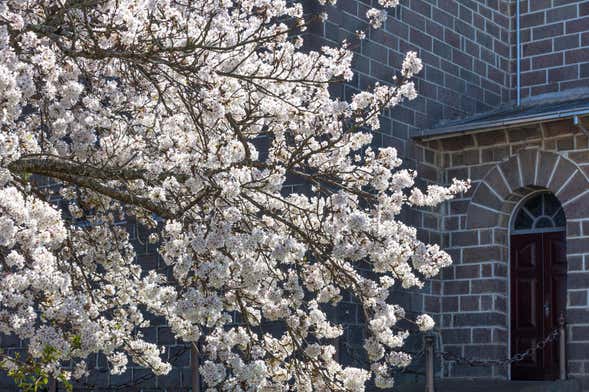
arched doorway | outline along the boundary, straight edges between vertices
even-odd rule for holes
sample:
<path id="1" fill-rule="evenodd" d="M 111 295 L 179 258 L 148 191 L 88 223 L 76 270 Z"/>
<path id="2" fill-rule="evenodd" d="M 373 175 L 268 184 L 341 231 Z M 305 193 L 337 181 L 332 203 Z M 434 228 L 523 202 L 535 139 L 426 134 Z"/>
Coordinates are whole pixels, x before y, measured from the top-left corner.
<path id="1" fill-rule="evenodd" d="M 542 341 L 557 327 L 560 314 L 566 310 L 566 275 L 567 271 L 566 248 L 566 223 L 565 214 L 559 200 L 549 191 L 538 191 L 521 201 L 511 220 L 510 253 L 510 283 L 511 355 L 522 352 Z M 516 380 L 549 380 L 557 378 L 559 361 L 556 343 L 550 343 L 542 350 L 536 351 L 522 361 L 513 363 L 511 367 L 511 379 Z"/>

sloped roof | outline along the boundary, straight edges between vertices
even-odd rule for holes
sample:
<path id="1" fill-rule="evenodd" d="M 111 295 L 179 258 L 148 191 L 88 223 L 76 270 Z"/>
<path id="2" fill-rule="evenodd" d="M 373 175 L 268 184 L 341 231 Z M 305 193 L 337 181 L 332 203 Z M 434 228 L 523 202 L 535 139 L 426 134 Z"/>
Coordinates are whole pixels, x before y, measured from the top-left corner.
<path id="1" fill-rule="evenodd" d="M 413 136 L 414 139 L 425 139 L 430 140 L 468 133 L 485 131 L 500 128 L 504 128 L 533 123 L 556 120 L 558 119 L 589 115 L 589 96 L 582 98 L 577 98 L 566 101 L 540 103 L 533 105 L 505 108 L 495 111 L 477 115 L 464 119 L 455 121 L 447 122 L 440 126 L 420 131 Z"/>

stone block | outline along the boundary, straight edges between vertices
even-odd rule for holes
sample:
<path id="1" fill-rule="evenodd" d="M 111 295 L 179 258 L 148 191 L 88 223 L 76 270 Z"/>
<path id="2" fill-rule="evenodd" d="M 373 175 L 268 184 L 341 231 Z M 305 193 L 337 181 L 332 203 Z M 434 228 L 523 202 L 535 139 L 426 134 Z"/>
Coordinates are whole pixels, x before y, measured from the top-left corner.
<path id="1" fill-rule="evenodd" d="M 576 221 L 568 221 L 566 227 L 567 236 L 573 237 L 580 236 L 582 233 L 582 229 L 581 231 L 582 226 L 580 222 Z M 589 231 L 587 233 L 589 236 Z"/>
<path id="2" fill-rule="evenodd" d="M 510 153 L 509 151 L 509 147 L 505 145 L 501 145 L 503 146 L 499 146 L 488 148 L 486 148 L 481 151 L 481 158 L 482 162 L 499 162 L 504 160 L 508 157 Z"/>
<path id="3" fill-rule="evenodd" d="M 520 173 L 519 162 L 517 158 L 513 157 L 507 161 L 500 164 L 499 166 L 503 175 L 509 186 L 512 191 L 520 188 L 523 186 L 522 181 L 520 177 Z"/>
<path id="4" fill-rule="evenodd" d="M 475 204 L 470 204 L 468 207 L 466 227 L 470 229 L 481 228 L 491 228 L 497 226 L 498 222 L 498 216 L 497 212 L 481 207 Z"/>
<path id="5" fill-rule="evenodd" d="M 477 326 L 481 327 L 486 326 L 505 326 L 506 320 L 506 315 L 494 312 L 481 312 L 479 313 L 458 313 L 453 315 L 454 326 L 458 327 L 471 326 L 475 327 Z"/>
<path id="6" fill-rule="evenodd" d="M 424 310 L 425 312 L 434 313 L 439 313 L 440 309 L 441 299 L 439 295 L 438 295 L 433 296 L 427 295 L 425 296 L 424 297 Z"/>
<path id="7" fill-rule="evenodd" d="M 472 342 L 471 335 L 471 328 L 457 328 L 455 329 L 443 329 L 441 332 L 444 345 L 453 344 L 467 344 Z"/>
<path id="8" fill-rule="evenodd" d="M 449 312 L 455 312 L 459 310 L 458 303 L 458 297 L 456 296 L 446 296 L 446 295 L 442 297 L 442 312 L 446 313 Z"/>
<path id="9" fill-rule="evenodd" d="M 473 343 L 490 343 L 492 340 L 492 329 L 488 328 L 474 328 L 472 331 L 472 337 Z"/>
<path id="10" fill-rule="evenodd" d="M 493 269 L 494 269 L 493 276 L 497 277 L 501 277 L 503 278 L 507 277 L 507 265 L 504 263 L 495 263 Z"/>
<path id="11" fill-rule="evenodd" d="M 589 185 L 585 176 L 581 172 L 577 170 L 573 174 L 572 178 L 567 179 L 565 185 L 564 183 L 556 194 L 555 194 L 561 203 L 565 203 L 570 200 L 576 197 L 581 193 L 587 189 L 589 189 Z"/>
<path id="12" fill-rule="evenodd" d="M 484 181 L 477 188 L 473 196 L 473 201 L 477 204 L 494 210 L 501 211 L 503 207 L 504 201 L 498 197 L 498 195 L 494 192 L 491 189 Z"/>
<path id="13" fill-rule="evenodd" d="M 455 268 L 455 275 L 456 279 L 466 279 L 479 278 L 481 274 L 481 265 L 457 265 Z"/>
<path id="14" fill-rule="evenodd" d="M 575 308 L 571 309 L 567 309 L 567 323 L 569 323 L 569 325 L 574 324 L 589 324 L 589 309 L 579 308 Z"/>
<path id="15" fill-rule="evenodd" d="M 538 150 L 524 150 L 519 154 L 518 158 L 521 169 L 522 181 L 524 186 L 534 185 L 538 153 Z"/>
<path id="16" fill-rule="evenodd" d="M 481 267 L 481 277 L 489 277 L 493 276 L 493 264 L 483 264 Z"/>
<path id="17" fill-rule="evenodd" d="M 474 139 L 472 135 L 467 135 L 463 136 L 455 137 L 444 139 L 442 141 L 442 149 L 449 151 L 455 151 L 462 150 L 466 148 L 475 146 Z"/>
<path id="18" fill-rule="evenodd" d="M 443 283 L 443 289 L 444 295 L 448 295 L 467 294 L 470 292 L 470 281 L 448 281 Z"/>
<path id="19" fill-rule="evenodd" d="M 493 293 L 502 294 L 506 292 L 506 283 L 505 279 L 477 279 L 471 281 L 471 293 Z"/>
<path id="20" fill-rule="evenodd" d="M 548 81 L 552 83 L 556 82 L 560 82 L 566 80 L 572 80 L 578 78 L 579 72 L 579 67 L 577 63 L 572 65 L 565 66 L 563 67 L 553 68 L 548 71 Z M 558 63 L 554 64 L 552 65 L 558 65 Z"/>
<path id="21" fill-rule="evenodd" d="M 460 296 L 460 311 L 479 311 L 480 309 L 480 300 L 479 296 Z"/>
<path id="22" fill-rule="evenodd" d="M 493 261 L 501 261 L 503 257 L 502 247 L 498 246 L 482 246 L 478 247 L 466 248 L 463 251 L 463 263 L 473 263 Z"/>
<path id="23" fill-rule="evenodd" d="M 498 166 L 490 170 L 486 176 L 484 180 L 490 188 L 491 188 L 499 195 L 504 199 L 508 197 L 511 192 L 506 183 Z"/>
<path id="24" fill-rule="evenodd" d="M 456 365 L 452 367 L 451 373 L 451 377 L 464 378 L 491 378 L 493 375 L 493 369 L 491 368 L 479 367 L 475 367 L 467 365 Z"/>
<path id="25" fill-rule="evenodd" d="M 504 329 L 494 328 L 493 331 L 493 342 L 504 343 L 507 341 L 507 331 Z"/>
<path id="26" fill-rule="evenodd" d="M 499 312 L 504 313 L 507 311 L 507 302 L 505 297 L 501 296 L 495 296 L 494 299 L 494 309 Z"/>
<path id="27" fill-rule="evenodd" d="M 576 170 L 576 166 L 566 159 L 561 157 L 558 161 L 555 169 L 547 185 L 547 187 L 554 192 L 557 192 L 560 188 L 571 176 Z"/>
<path id="28" fill-rule="evenodd" d="M 565 52 L 565 63 L 568 64 L 581 63 L 585 63 L 589 61 L 589 51 L 585 48 L 581 48 L 577 49 L 572 49 Z"/>
<path id="29" fill-rule="evenodd" d="M 567 353 L 568 357 L 572 360 L 576 360 L 587 359 L 587 352 L 589 352 L 589 343 L 576 342 L 573 344 L 569 343 L 567 346 Z"/>
<path id="30" fill-rule="evenodd" d="M 589 272 L 569 272 L 567 275 L 567 289 L 572 290 L 589 289 Z"/>
<path id="31" fill-rule="evenodd" d="M 589 30 L 589 17 L 582 17 L 584 18 L 573 19 L 575 20 L 570 20 L 566 22 L 566 34 L 572 34 L 587 31 Z"/>
<path id="32" fill-rule="evenodd" d="M 569 341 L 575 342 L 582 341 L 589 341 L 589 326 L 573 326 L 570 328 L 571 334 L 569 338 Z"/>
<path id="33" fill-rule="evenodd" d="M 477 231 L 470 230 L 468 231 L 459 231 L 451 233 L 451 246 L 455 247 L 466 246 L 478 245 L 478 235 Z"/>
<path id="34" fill-rule="evenodd" d="M 488 344 L 486 345 L 468 345 L 464 347 L 464 355 L 469 358 L 474 358 L 495 360 L 499 360 L 507 358 L 506 351 L 506 345 L 498 345 Z"/>
<path id="35" fill-rule="evenodd" d="M 480 309 L 483 311 L 493 310 L 494 309 L 493 304 L 493 296 L 489 295 L 482 295 L 480 298 Z"/>
<path id="36" fill-rule="evenodd" d="M 563 208 L 564 208 L 567 219 L 586 218 L 589 214 L 589 193 L 585 191 L 585 193 L 573 200 L 571 200 L 567 203 L 563 203 Z"/>
<path id="37" fill-rule="evenodd" d="M 540 156 L 539 164 L 535 184 L 541 186 L 547 186 L 553 171 L 558 157 L 556 154 L 554 154 L 543 152 Z"/>
<path id="38" fill-rule="evenodd" d="M 589 238 L 581 237 L 576 238 L 571 238 L 567 239 L 567 252 L 571 254 L 589 253 Z"/>
<path id="39" fill-rule="evenodd" d="M 589 150 L 585 149 L 586 150 L 574 151 L 568 153 L 568 158 L 572 160 L 578 164 L 585 164 L 589 163 Z"/>

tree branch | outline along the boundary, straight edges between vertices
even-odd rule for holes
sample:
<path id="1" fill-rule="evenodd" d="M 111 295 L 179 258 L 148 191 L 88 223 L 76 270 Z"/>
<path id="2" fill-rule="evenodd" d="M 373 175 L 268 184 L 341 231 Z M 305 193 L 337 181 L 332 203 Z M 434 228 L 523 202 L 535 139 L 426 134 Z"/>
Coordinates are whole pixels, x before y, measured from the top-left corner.
<path id="1" fill-rule="evenodd" d="M 85 188 L 89 189 L 124 203 L 134 205 L 143 208 L 156 214 L 163 218 L 168 219 L 173 218 L 175 214 L 171 211 L 145 197 L 136 195 L 129 191 L 122 191 L 113 187 L 96 180 L 97 179 L 107 180 L 126 179 L 140 179 L 139 175 L 140 171 L 136 171 L 125 169 L 120 170 L 104 168 L 97 168 L 73 162 L 61 160 L 53 158 L 26 158 L 13 162 L 8 165 L 9 170 L 20 173 L 25 172 L 42 175 L 61 180 Z"/>

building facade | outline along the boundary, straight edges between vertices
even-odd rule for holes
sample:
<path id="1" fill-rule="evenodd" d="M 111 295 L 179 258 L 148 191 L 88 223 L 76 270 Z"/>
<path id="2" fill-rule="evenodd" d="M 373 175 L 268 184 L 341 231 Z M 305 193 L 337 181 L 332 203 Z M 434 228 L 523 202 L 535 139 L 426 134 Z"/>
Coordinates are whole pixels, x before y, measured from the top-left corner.
<path id="1" fill-rule="evenodd" d="M 566 361 L 568 377 L 577 379 L 589 390 L 589 91 L 589 1 L 561 0 L 401 0 L 399 8 L 390 13 L 383 30 L 369 30 L 364 15 L 371 5 L 371 1 L 339 0 L 337 7 L 327 7 L 328 21 L 314 30 L 317 44 L 338 42 L 359 30 L 369 31 L 367 39 L 356 43 L 355 77 L 351 84 L 339 87 L 338 93 L 348 98 L 359 89 L 389 81 L 407 50 L 416 50 L 424 63 L 424 70 L 416 82 L 420 97 L 385 114 L 378 137 L 381 144 L 396 146 L 405 158 L 406 166 L 417 169 L 421 184 L 448 183 L 454 178 L 471 178 L 471 191 L 435 210 L 409 211 L 403 219 L 420 228 L 422 239 L 443 244 L 455 262 L 423 291 L 398 296 L 408 309 L 417 312 L 424 310 L 437 316 L 436 350 L 449 353 L 446 358 L 458 357 L 502 361 L 543 341 L 558 326 L 561 315 L 567 324 L 567 358 L 560 359 L 554 342 L 514 365 L 470 366 L 456 360 L 440 359 L 436 364 L 438 378 L 485 378 L 523 380 L 556 380 L 560 361 Z"/>
<path id="2" fill-rule="evenodd" d="M 472 179 L 472 191 L 434 210 L 406 210 L 401 219 L 420 229 L 421 240 L 442 245 L 453 257 L 455 263 L 420 291 L 399 291 L 394 297 L 412 313 L 428 312 L 436 317 L 436 351 L 474 359 L 504 360 L 542 340 L 555 327 L 561 314 L 565 315 L 568 344 L 566 361 L 568 376 L 579 380 L 589 389 L 589 131 L 589 0 L 401 0 L 380 30 L 371 30 L 364 15 L 376 0 L 339 0 L 335 6 L 319 6 L 317 0 L 306 0 L 308 13 L 326 12 L 329 19 L 310 28 L 306 40 L 308 48 L 340 44 L 344 38 L 353 43 L 355 76 L 350 83 L 333 86 L 333 93 L 346 98 L 377 83 L 390 83 L 408 50 L 417 51 L 425 67 L 415 82 L 420 97 L 386 112 L 375 138 L 380 145 L 396 147 L 405 161 L 405 166 L 419 171 L 419 185 L 447 183 L 454 177 Z M 170 359 L 175 366 L 169 375 L 153 378 L 146 369 L 132 368 L 124 375 L 110 376 L 104 359 L 99 355 L 89 361 L 95 370 L 79 387 L 86 390 L 189 391 L 195 364 L 188 350 L 175 340 L 168 327 L 156 319 L 146 333 L 154 342 L 169 346 Z M 441 358 L 436 359 L 436 377 L 443 379 L 483 378 L 506 379 L 555 379 L 554 367 L 561 361 L 550 342 L 549 348 L 517 365 L 469 366 Z M 343 362 L 354 363 L 362 353 L 363 326 L 360 312 L 352 298 L 346 298 L 337 309 L 337 318 L 347 326 L 339 349 Z M 142 263 L 152 266 L 164 265 L 140 227 L 128 224 Z M 22 342 L 2 336 L 0 346 L 7 350 L 21 350 Z M 409 383 L 422 380 L 421 374 L 401 376 Z M 365 40 L 355 39 L 357 29 L 368 32 Z M 420 339 L 417 335 L 411 345 L 419 348 Z M 2 385 L 10 382 L 0 374 Z"/>
<path id="3" fill-rule="evenodd" d="M 423 310 L 438 315 L 437 349 L 457 357 L 502 361 L 539 343 L 558 326 L 561 315 L 565 316 L 567 337 L 567 377 L 579 379 L 585 389 L 589 389 L 589 122 L 589 1 L 561 0 L 502 1 L 402 0 L 382 30 L 373 31 L 357 46 L 356 78 L 339 93 L 348 97 L 358 89 L 390 80 L 406 51 L 415 49 L 425 64 L 417 84 L 420 97 L 415 101 L 389 111 L 379 135 L 382 145 L 392 145 L 402 151 L 408 166 L 417 170 L 423 185 L 430 183 L 448 183 L 453 178 L 471 178 L 472 191 L 434 211 L 411 211 L 403 218 L 420 228 L 423 239 L 441 243 L 452 255 L 455 263 L 424 291 L 400 298 L 411 311 Z M 557 379 L 560 360 L 555 343 L 548 343 L 546 348 L 513 365 L 469 366 L 458 361 L 440 360 L 437 364 L 439 378 L 489 378 L 522 380 Z M 367 26 L 363 17 L 371 2 L 346 0 L 327 10 L 330 19 L 315 31 L 325 42 L 338 41 Z"/>

